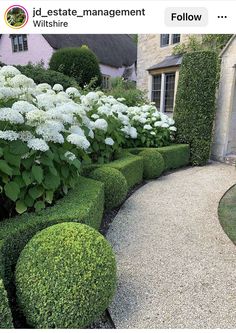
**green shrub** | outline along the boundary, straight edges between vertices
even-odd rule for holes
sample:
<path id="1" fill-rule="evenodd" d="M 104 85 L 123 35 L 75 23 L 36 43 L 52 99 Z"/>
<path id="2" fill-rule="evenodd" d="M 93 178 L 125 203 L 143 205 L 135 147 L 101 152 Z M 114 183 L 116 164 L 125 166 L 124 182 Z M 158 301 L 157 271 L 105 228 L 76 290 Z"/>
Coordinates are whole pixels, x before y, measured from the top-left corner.
<path id="1" fill-rule="evenodd" d="M 155 150 L 161 154 L 164 160 L 164 171 L 166 171 L 179 168 L 185 166 L 189 165 L 190 149 L 188 144 L 175 144 L 169 146 L 157 148 L 149 148 L 144 147 L 138 148 L 132 148 L 123 150 L 123 154 L 132 154 L 137 155 L 141 152 L 145 150 L 149 151 L 151 149 L 151 150 Z"/>
<path id="2" fill-rule="evenodd" d="M 124 98 L 123 103 L 130 107 L 148 104 L 148 101 L 146 97 L 144 92 L 136 88 L 136 86 L 134 82 L 130 81 L 126 81 L 122 78 L 118 77 L 113 79 L 111 85 L 111 89 L 107 91 L 107 94 L 110 95 L 114 96 L 116 98 Z"/>
<path id="3" fill-rule="evenodd" d="M 207 51 L 200 52 L 195 52 L 184 55 L 181 67 L 175 106 L 174 117 L 176 123 L 177 131 L 176 141 L 179 143 L 189 143 L 191 155 L 190 160 L 193 165 L 202 165 L 206 164 L 210 156 L 210 149 L 211 145 L 213 124 L 215 113 L 216 87 L 217 75 L 217 57 L 215 53 Z"/>
<path id="4" fill-rule="evenodd" d="M 115 258 L 110 245 L 103 236 L 93 229 L 87 226 L 74 223 L 65 223 L 53 226 L 42 231 L 33 237 L 23 250 L 19 258 L 16 268 L 16 286 L 19 303 L 28 323 L 36 328 L 84 328 L 95 320 L 100 315 L 105 311 L 113 297 L 116 285 L 116 267 Z"/>
<path id="5" fill-rule="evenodd" d="M 0 328 L 2 329 L 13 328 L 12 317 L 11 310 L 10 310 L 8 301 L 7 294 L 4 287 L 2 279 L 0 279 Z"/>
<path id="6" fill-rule="evenodd" d="M 81 87 L 88 85 L 93 78 L 97 78 L 97 86 L 101 85 L 101 74 L 99 65 L 98 60 L 95 54 L 86 46 L 83 46 L 79 48 L 64 48 L 60 49 L 53 53 L 49 65 L 50 69 L 61 72 L 64 74 L 74 78 Z"/>
<path id="7" fill-rule="evenodd" d="M 146 149 L 140 152 L 139 155 L 143 157 L 144 167 L 144 179 L 154 179 L 159 177 L 162 173 L 165 167 L 164 159 L 163 158 L 161 154 L 155 149 L 149 148 L 151 149 Z"/>
<path id="8" fill-rule="evenodd" d="M 124 156 L 110 163 L 106 164 L 108 166 L 114 168 L 118 170 L 123 174 L 126 179 L 128 187 L 128 189 L 130 189 L 136 185 L 142 182 L 143 178 L 143 158 L 138 156 L 133 156 L 131 154 Z"/>
<path id="9" fill-rule="evenodd" d="M 110 210 L 114 208 L 119 206 L 125 199 L 127 195 L 128 189 L 127 183 L 126 179 L 121 172 L 113 168 L 104 166 L 105 167 L 98 168 L 91 172 L 90 177 L 103 183 L 104 183 L 105 201 L 105 206 L 107 210 Z"/>
<path id="10" fill-rule="evenodd" d="M 4 279 L 4 283 L 7 289 L 12 281 L 14 268 L 20 253 L 29 240 L 39 231 L 48 227 L 49 226 L 67 221 L 76 222 L 86 224 L 96 229 L 99 229 L 103 214 L 104 204 L 104 185 L 101 183 L 91 179 L 80 177 L 80 178 L 75 189 L 71 190 L 64 198 L 60 200 L 53 206 L 37 213 L 26 213 L 20 216 L 6 220 L 1 222 L 0 231 L 0 276 Z"/>
<path id="11" fill-rule="evenodd" d="M 179 168 L 185 166 L 189 165 L 190 161 L 190 148 L 188 144 L 175 144 L 177 145 L 173 145 L 165 147 L 157 148 L 158 152 L 161 153 L 165 163 L 165 171 L 166 171 Z"/>
<path id="12" fill-rule="evenodd" d="M 60 84 L 66 89 L 70 87 L 77 87 L 77 83 L 75 79 L 64 74 L 56 71 L 43 68 L 41 65 L 36 65 L 28 64 L 30 65 L 20 66 L 16 66 L 20 71 L 20 72 L 28 77 L 33 79 L 36 84 L 47 83 L 51 85 L 52 87 L 56 84 Z"/>

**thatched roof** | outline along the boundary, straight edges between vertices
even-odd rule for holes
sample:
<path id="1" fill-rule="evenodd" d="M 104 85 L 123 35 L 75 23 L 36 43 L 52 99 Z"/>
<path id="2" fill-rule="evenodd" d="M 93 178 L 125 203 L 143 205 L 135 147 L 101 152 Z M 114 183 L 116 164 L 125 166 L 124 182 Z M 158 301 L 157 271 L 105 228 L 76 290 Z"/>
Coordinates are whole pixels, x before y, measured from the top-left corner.
<path id="1" fill-rule="evenodd" d="M 98 59 L 101 64 L 107 65 L 118 68 L 124 66 L 130 66 L 136 62 L 137 58 L 137 46 L 130 35 L 124 34 L 100 34 L 96 35 L 86 34 L 44 34 L 43 36 L 54 50 L 67 47 L 79 47 L 83 45 L 87 45 L 96 55 Z"/>

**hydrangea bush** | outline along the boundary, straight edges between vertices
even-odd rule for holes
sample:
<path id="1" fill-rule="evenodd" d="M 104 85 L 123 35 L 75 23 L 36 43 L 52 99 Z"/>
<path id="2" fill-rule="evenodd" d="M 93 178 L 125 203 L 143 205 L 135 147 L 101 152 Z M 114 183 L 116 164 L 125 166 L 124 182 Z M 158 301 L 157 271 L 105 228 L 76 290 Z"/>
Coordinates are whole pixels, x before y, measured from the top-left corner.
<path id="1" fill-rule="evenodd" d="M 90 92 L 83 96 L 76 88 L 70 87 L 64 90 L 62 85 L 56 84 L 52 87 L 46 83 L 36 85 L 34 81 L 22 74 L 15 67 L 5 66 L 0 69 L 0 185 L 1 195 L 5 201 L 15 202 L 16 211 L 21 214 L 28 209 L 41 210 L 48 204 L 52 203 L 56 197 L 67 193 L 68 189 L 74 186 L 79 173 L 81 162 L 92 162 L 105 163 L 112 160 L 117 152 L 123 147 L 156 147 L 171 144 L 175 130 L 174 121 L 158 111 L 153 105 L 146 105 L 138 107 L 129 107 L 122 103 L 123 99 L 105 95 L 101 92 Z"/>

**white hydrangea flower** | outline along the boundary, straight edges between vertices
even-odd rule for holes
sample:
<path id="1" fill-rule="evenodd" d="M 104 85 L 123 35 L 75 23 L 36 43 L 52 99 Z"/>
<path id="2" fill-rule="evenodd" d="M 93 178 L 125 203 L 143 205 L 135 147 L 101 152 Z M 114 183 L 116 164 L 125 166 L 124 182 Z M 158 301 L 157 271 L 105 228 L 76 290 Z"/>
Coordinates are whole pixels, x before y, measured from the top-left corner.
<path id="1" fill-rule="evenodd" d="M 21 90 L 15 89 L 11 87 L 0 87 L 0 98 L 2 99 L 15 98 L 19 97 L 20 93 L 21 95 Z"/>
<path id="2" fill-rule="evenodd" d="M 177 131 L 177 128 L 175 126 L 171 126 L 170 128 L 169 126 L 170 131 Z"/>
<path id="3" fill-rule="evenodd" d="M 92 117 L 90 118 L 96 119 L 94 120 L 99 119 L 99 115 L 95 114 L 94 114 L 90 116 Z"/>
<path id="4" fill-rule="evenodd" d="M 168 128 L 170 126 L 166 123 L 164 123 L 160 126 L 163 128 Z"/>
<path id="5" fill-rule="evenodd" d="M 77 89 L 73 87 L 70 87 L 66 89 L 66 94 L 70 96 L 71 97 L 80 97 L 81 95 L 78 89 Z"/>
<path id="6" fill-rule="evenodd" d="M 56 84 L 53 86 L 53 90 L 57 92 L 62 91 L 64 90 L 63 86 L 60 84 Z"/>
<path id="7" fill-rule="evenodd" d="M 16 67 L 12 66 L 3 66 L 0 70 L 0 74 L 6 77 L 13 77 L 19 74 L 21 74 L 19 70 Z"/>
<path id="8" fill-rule="evenodd" d="M 30 78 L 29 78 L 22 74 L 19 74 L 15 76 L 10 80 L 10 84 L 14 87 L 19 88 L 31 88 L 35 87 L 35 85 L 34 81 Z"/>
<path id="9" fill-rule="evenodd" d="M 106 133 L 108 126 L 108 124 L 106 120 L 102 119 L 97 119 L 94 123 L 94 127 L 95 129 L 99 129 L 105 131 Z"/>
<path id="10" fill-rule="evenodd" d="M 146 124 L 146 126 L 145 124 L 143 128 L 147 130 L 151 130 L 152 128 L 152 126 L 148 124 Z"/>
<path id="11" fill-rule="evenodd" d="M 0 121 L 8 121 L 12 124 L 22 124 L 24 123 L 24 119 L 22 115 L 17 111 L 10 108 L 1 108 L 0 111 Z"/>
<path id="12" fill-rule="evenodd" d="M 84 132 L 83 128 L 82 130 L 79 126 L 74 126 L 76 125 L 72 126 L 71 126 L 69 130 L 71 133 L 77 134 L 83 136 L 85 136 Z"/>
<path id="13" fill-rule="evenodd" d="M 154 126 L 157 127 L 162 127 L 163 122 L 162 121 L 158 121 L 154 123 Z"/>
<path id="14" fill-rule="evenodd" d="M 132 139 L 136 139 L 138 135 L 137 132 L 136 128 L 132 127 L 131 127 L 129 131 L 129 134 Z"/>
<path id="15" fill-rule="evenodd" d="M 44 92 L 47 92 L 47 90 L 51 90 L 52 89 L 51 85 L 50 85 L 46 83 L 40 83 L 42 84 L 38 84 L 36 88 L 36 90 Z"/>
<path id="16" fill-rule="evenodd" d="M 69 160 L 72 161 L 76 159 L 76 157 L 72 152 L 68 151 L 63 155 Z"/>
<path id="17" fill-rule="evenodd" d="M 21 113 L 22 114 L 24 114 L 28 112 L 38 110 L 37 107 L 30 103 L 26 101 L 19 101 L 15 102 L 12 106 L 12 109 L 17 111 Z"/>
<path id="18" fill-rule="evenodd" d="M 151 131 L 150 134 L 154 136 L 157 134 L 153 131 Z"/>
<path id="19" fill-rule="evenodd" d="M 106 145 L 110 145 L 110 146 L 114 145 L 115 142 L 114 141 L 112 138 L 109 137 L 105 139 L 105 143 Z"/>
<path id="20" fill-rule="evenodd" d="M 0 131 L 0 139 L 6 140 L 9 141 L 14 141 L 19 139 L 19 134 L 16 132 L 11 130 L 8 130 L 4 131 Z"/>
<path id="21" fill-rule="evenodd" d="M 28 141 L 27 146 L 31 149 L 35 150 L 36 151 L 40 151 L 44 152 L 49 150 L 49 147 L 46 142 L 42 139 L 37 138 L 33 138 Z"/>
<path id="22" fill-rule="evenodd" d="M 81 149 L 86 150 L 90 147 L 90 142 L 87 140 L 85 136 L 83 136 L 76 134 L 73 133 L 67 136 L 67 141 L 81 148 Z"/>

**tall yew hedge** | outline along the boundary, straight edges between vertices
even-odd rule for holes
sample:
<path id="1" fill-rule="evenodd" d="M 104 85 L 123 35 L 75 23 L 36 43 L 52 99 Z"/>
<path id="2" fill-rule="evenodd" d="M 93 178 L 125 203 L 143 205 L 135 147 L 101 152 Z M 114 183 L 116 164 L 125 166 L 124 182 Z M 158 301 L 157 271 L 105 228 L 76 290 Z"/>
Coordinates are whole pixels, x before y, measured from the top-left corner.
<path id="1" fill-rule="evenodd" d="M 174 118 L 176 122 L 177 132 L 176 138 L 178 143 L 190 143 L 190 160 L 193 165 L 202 165 L 206 164 L 210 156 L 210 151 L 212 138 L 214 115 L 215 117 L 215 110 L 217 75 L 217 63 L 218 61 L 216 53 L 209 51 L 203 51 L 190 53 L 184 55 L 181 67 L 179 80 L 176 99 L 176 104 L 174 114 Z"/>

